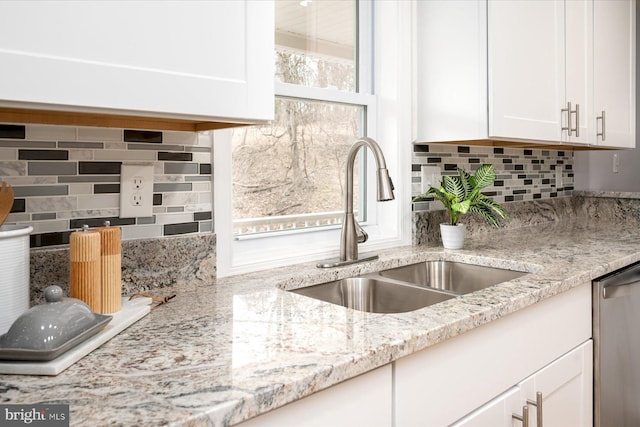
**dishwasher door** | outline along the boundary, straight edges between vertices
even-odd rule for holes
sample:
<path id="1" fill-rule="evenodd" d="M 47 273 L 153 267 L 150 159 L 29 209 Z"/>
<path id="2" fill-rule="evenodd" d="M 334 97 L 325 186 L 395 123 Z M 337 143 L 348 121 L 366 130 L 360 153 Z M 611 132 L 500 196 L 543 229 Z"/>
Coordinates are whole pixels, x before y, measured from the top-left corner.
<path id="1" fill-rule="evenodd" d="M 593 281 L 593 315 L 594 357 L 594 426 L 599 427 L 640 427 L 640 263 L 637 263 Z"/>

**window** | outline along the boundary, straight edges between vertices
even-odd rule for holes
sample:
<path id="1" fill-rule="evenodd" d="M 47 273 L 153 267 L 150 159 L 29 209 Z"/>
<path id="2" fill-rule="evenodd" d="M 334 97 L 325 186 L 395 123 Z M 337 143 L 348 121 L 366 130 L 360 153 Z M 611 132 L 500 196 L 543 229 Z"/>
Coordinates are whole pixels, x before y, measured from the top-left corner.
<path id="1" fill-rule="evenodd" d="M 381 144 L 386 155 L 390 155 L 376 135 L 378 106 L 373 88 L 373 2 L 366 0 L 275 0 L 275 120 L 268 125 L 238 128 L 216 132 L 214 139 L 216 232 L 218 236 L 218 273 L 222 276 L 276 265 L 330 257 L 329 253 L 338 251 L 347 153 L 353 142 L 360 136 L 371 136 Z M 398 212 L 382 226 L 378 224 L 380 210 L 375 201 L 375 185 L 364 185 L 375 182 L 375 168 L 366 169 L 367 157 L 360 151 L 358 164 L 354 205 L 361 223 L 375 243 L 377 236 L 397 233 Z M 395 40 L 397 30 L 394 26 L 385 40 Z M 392 149 L 397 149 L 397 137 L 388 142 Z M 399 173 L 397 169 L 392 175 L 397 189 Z M 389 6 L 398 8 L 394 1 Z M 391 158 L 398 158 L 393 151 Z"/>
<path id="2" fill-rule="evenodd" d="M 367 134 L 365 127 L 368 103 L 372 98 L 358 98 L 358 86 L 361 81 L 368 81 L 369 61 L 359 66 L 358 54 L 362 51 L 357 45 L 357 2 L 353 0 L 329 0 L 305 1 L 275 0 L 275 50 L 274 55 L 276 87 L 275 119 L 269 126 L 236 129 L 233 133 L 232 169 L 233 177 L 232 192 L 234 235 L 240 237 L 252 234 L 337 225 L 342 219 L 345 161 L 350 145 L 359 137 Z M 362 205 L 358 211 L 363 221 L 366 209 Z M 346 93 L 351 100 L 342 99 Z"/>
<path id="3" fill-rule="evenodd" d="M 233 212 L 234 234 L 240 236 L 249 234 L 298 229 L 338 224 L 341 220 L 346 157 L 350 146 L 361 133 L 365 110 L 363 106 L 278 97 L 275 106 L 276 118 L 270 126 L 243 128 L 234 131 L 232 159 L 233 165 Z M 356 199 L 353 206 L 358 206 Z"/>

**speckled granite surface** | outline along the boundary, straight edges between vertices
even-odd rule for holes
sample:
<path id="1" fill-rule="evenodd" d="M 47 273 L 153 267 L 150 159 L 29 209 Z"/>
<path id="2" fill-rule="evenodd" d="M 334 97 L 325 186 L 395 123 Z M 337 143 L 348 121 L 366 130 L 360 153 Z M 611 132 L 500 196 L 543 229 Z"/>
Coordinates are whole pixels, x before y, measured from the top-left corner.
<path id="1" fill-rule="evenodd" d="M 151 239 L 129 240 L 122 241 L 122 294 L 128 295 L 138 292 L 164 288 L 187 282 L 198 281 L 209 284 L 216 278 L 216 236 L 212 234 L 194 234 L 181 236 Z M 31 272 L 30 279 L 31 305 L 44 303 L 43 291 L 48 285 L 59 285 L 68 296 L 69 286 L 69 251 L 68 246 L 63 248 L 31 250 L 30 265 Z"/>
<path id="2" fill-rule="evenodd" d="M 444 251 L 438 244 L 398 248 L 381 252 L 379 261 L 337 269 L 319 270 L 312 263 L 224 279 L 206 284 L 199 279 L 168 285 L 164 290 L 177 293 L 176 299 L 158 309 L 56 377 L 14 376 L 0 375 L 0 401 L 4 403 L 64 403 L 70 405 L 72 426 L 100 426 L 108 424 L 130 426 L 180 425 L 185 426 L 226 426 L 235 424 L 455 336 L 589 281 L 640 259 L 640 230 L 635 223 L 582 216 L 592 205 L 592 200 L 580 200 L 574 216 L 558 221 L 470 236 L 463 251 Z M 531 273 L 514 280 L 412 312 L 397 314 L 372 314 L 350 310 L 282 290 L 375 271 L 430 259 L 443 259 L 526 270 Z"/>

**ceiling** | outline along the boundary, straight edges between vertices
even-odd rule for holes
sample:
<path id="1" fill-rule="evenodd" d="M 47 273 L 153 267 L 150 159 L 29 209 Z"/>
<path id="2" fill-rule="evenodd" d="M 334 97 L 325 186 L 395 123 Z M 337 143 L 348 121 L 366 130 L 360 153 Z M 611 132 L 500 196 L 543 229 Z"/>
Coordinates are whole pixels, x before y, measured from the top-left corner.
<path id="1" fill-rule="evenodd" d="M 355 1 L 343 0 L 275 0 L 275 11 L 276 45 L 290 49 L 315 52 L 319 54 L 352 59 L 354 55 L 355 27 Z"/>

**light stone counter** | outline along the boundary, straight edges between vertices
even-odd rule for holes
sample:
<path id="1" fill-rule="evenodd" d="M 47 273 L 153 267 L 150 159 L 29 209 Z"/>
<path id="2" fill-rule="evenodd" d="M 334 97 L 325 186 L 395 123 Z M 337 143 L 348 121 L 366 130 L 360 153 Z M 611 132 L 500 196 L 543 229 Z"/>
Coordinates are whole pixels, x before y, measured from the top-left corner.
<path id="1" fill-rule="evenodd" d="M 578 226 L 568 221 L 534 227 L 499 231 L 469 239 L 463 251 L 444 251 L 439 247 L 406 247 L 383 252 L 379 261 L 338 269 L 320 270 L 309 264 L 220 280 L 211 286 L 188 284 L 160 290 L 163 295 L 175 290 L 177 297 L 170 303 L 161 307 L 56 377 L 0 376 L 0 403 L 64 403 L 70 405 L 72 426 L 122 425 L 127 426 L 184 425 L 193 426 L 229 426 L 278 407 L 514 312 L 640 259 L 640 230 L 634 225 L 614 225 L 598 222 Z M 444 259 L 527 270 L 531 273 L 515 280 L 412 312 L 400 314 L 372 314 L 354 311 L 281 290 L 411 263 L 430 259 Z"/>

